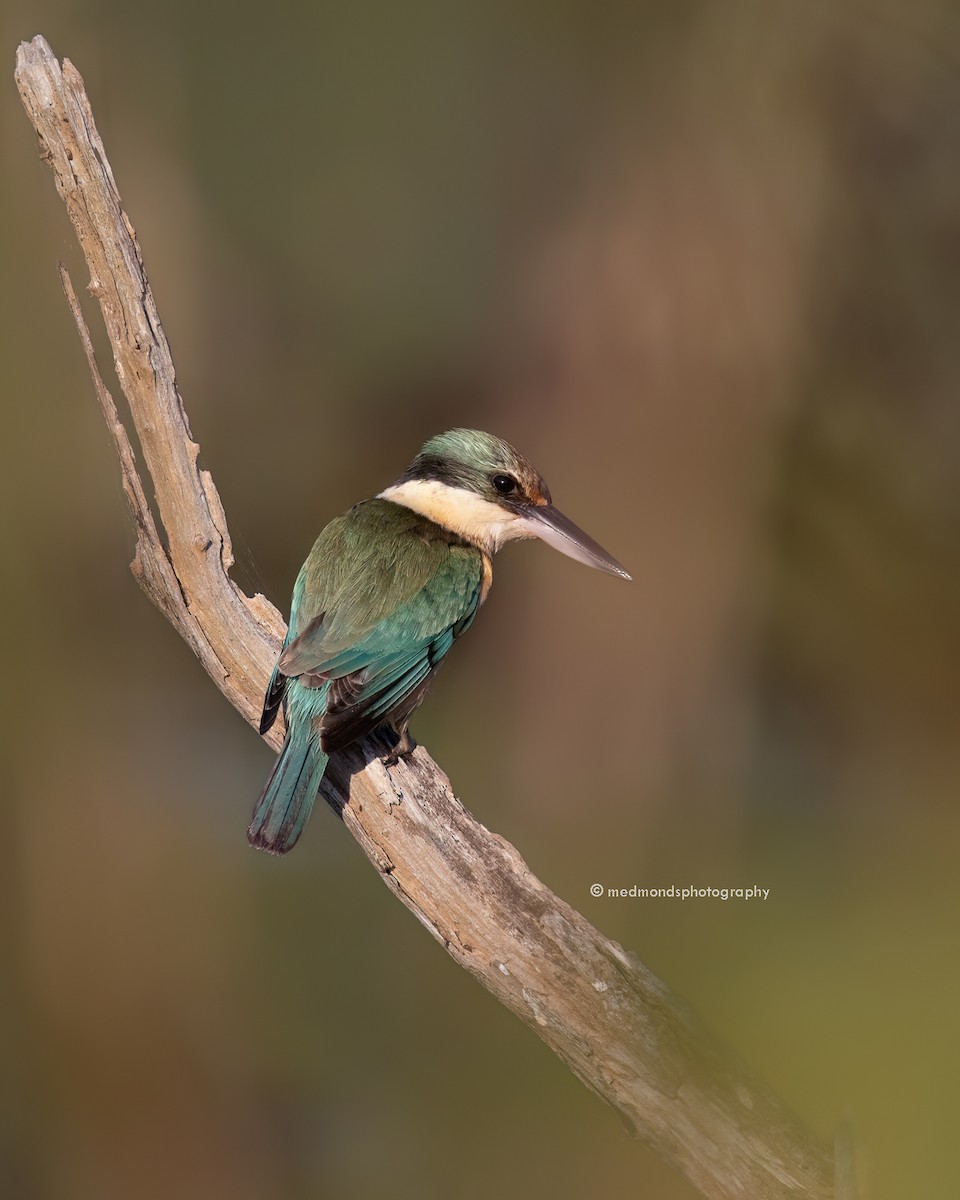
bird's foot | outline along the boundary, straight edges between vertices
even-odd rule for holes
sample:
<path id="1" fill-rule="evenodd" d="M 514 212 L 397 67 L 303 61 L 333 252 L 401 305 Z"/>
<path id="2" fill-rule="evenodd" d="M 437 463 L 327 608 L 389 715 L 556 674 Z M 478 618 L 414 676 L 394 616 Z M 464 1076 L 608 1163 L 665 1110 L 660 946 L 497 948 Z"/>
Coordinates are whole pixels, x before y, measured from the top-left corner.
<path id="1" fill-rule="evenodd" d="M 417 743 L 406 728 L 398 733 L 396 742 L 389 753 L 383 759 L 385 765 L 389 767 L 397 765 L 402 757 L 408 757 L 417 747 Z"/>

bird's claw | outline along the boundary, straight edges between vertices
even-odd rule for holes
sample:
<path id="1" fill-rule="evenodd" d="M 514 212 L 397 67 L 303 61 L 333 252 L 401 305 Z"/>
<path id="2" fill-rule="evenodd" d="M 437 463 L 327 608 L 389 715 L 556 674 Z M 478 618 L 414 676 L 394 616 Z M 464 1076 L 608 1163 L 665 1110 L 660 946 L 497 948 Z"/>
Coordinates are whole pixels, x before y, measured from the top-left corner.
<path id="1" fill-rule="evenodd" d="M 417 747 L 417 743 L 407 730 L 405 729 L 397 735 L 397 740 L 389 753 L 382 759 L 386 767 L 397 766 L 401 758 L 408 757 Z"/>

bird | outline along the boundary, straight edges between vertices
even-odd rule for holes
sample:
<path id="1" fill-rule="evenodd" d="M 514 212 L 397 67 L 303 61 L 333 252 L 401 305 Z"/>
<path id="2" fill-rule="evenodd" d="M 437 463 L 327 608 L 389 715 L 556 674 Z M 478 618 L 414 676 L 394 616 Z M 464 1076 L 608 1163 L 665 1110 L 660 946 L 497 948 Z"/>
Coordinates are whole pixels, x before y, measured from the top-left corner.
<path id="1" fill-rule="evenodd" d="M 384 726 L 394 742 L 384 761 L 391 767 L 417 747 L 407 727 L 452 644 L 468 630 L 491 588 L 493 554 L 511 540 L 538 538 L 579 562 L 627 580 L 631 578 L 622 565 L 553 505 L 550 492 L 540 473 L 509 443 L 477 429 L 453 429 L 430 438 L 394 484 L 335 518 L 322 530 L 295 580 L 287 634 L 266 691 L 260 726 L 262 736 L 271 729 L 282 706 L 286 728 L 283 746 L 253 812 L 247 838 L 253 847 L 278 855 L 293 849 L 307 822 L 330 755 Z"/>

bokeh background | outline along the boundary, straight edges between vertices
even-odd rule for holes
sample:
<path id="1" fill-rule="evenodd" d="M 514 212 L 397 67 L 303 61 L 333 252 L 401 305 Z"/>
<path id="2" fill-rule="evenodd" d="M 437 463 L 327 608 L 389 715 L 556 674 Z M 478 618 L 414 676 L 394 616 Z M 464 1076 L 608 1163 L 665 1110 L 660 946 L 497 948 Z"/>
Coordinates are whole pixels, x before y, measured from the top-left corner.
<path id="1" fill-rule="evenodd" d="M 405 3 L 133 4 L 112 0 L 7 0 L 0 21 L 7 82 L 0 93 L 3 720 L 6 760 L 0 847 L 0 1194 L 13 1200 L 262 1200 L 630 1195 L 691 1200 L 693 1189 L 643 1147 L 523 1027 L 474 984 L 387 893 L 333 815 L 319 811 L 295 854 L 282 862 L 248 851 L 243 833 L 271 754 L 231 711 L 126 572 L 133 544 L 114 460 L 54 269 L 59 256 L 87 280 L 12 82 L 16 43 L 40 31 L 83 72 L 126 205 L 138 230 L 195 434 L 221 491 L 239 554 L 238 580 L 285 607 L 296 569 L 323 523 L 393 479 L 428 434 L 459 423 L 488 428 L 517 443 L 545 473 L 560 504 L 636 573 L 629 587 L 534 545 L 505 551 L 489 605 L 446 669 L 414 726 L 480 819 L 515 843 L 544 881 L 644 960 L 825 1139 L 852 1121 L 867 1197 L 960 1195 L 955 1146 L 960 1053 L 957 878 L 960 766 L 960 403 L 960 14 L 942 0 Z M 769 887 L 767 902 L 591 899 L 591 883 Z"/>

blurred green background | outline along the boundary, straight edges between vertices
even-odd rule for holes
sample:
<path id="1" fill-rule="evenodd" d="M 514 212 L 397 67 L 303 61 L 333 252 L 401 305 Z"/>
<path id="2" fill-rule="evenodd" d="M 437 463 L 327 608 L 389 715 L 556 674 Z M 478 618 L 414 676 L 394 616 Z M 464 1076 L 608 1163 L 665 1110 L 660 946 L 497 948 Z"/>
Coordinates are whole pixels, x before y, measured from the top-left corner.
<path id="1" fill-rule="evenodd" d="M 0 22 L 8 78 L 0 101 L 2 250 L 4 731 L 9 749 L 0 850 L 0 1195 L 23 1200 L 338 1198 L 633 1195 L 688 1200 L 695 1194 L 446 956 L 383 887 L 331 813 L 318 812 L 296 854 L 281 862 L 248 851 L 243 833 L 271 754 L 231 711 L 126 572 L 133 544 L 112 452 L 54 270 L 58 256 L 87 279 L 11 79 L 17 42 L 40 32 L 80 69 L 149 269 L 201 455 L 220 488 L 241 562 L 236 577 L 285 608 L 296 569 L 325 521 L 393 479 L 428 434 L 459 423 L 489 428 L 514 442 L 542 468 L 559 503 L 635 572 L 628 587 L 534 545 L 505 551 L 491 599 L 414 724 L 470 808 L 518 847 L 544 881 L 644 960 L 825 1139 L 847 1118 L 856 1130 L 866 1195 L 881 1200 L 960 1195 L 954 1138 L 960 1070 L 957 863 L 960 768 L 960 450 L 960 17 L 954 4 L 766 2 L 297 4 L 7 0 Z M 591 883 L 769 887 L 767 902 L 591 899 Z"/>

